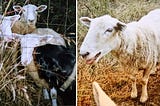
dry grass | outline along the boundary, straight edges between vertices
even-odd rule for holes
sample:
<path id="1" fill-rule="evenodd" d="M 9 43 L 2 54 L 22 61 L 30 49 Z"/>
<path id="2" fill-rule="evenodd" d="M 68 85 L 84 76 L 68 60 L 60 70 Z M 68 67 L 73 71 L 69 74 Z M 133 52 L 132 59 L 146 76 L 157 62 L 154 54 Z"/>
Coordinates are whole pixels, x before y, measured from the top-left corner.
<path id="1" fill-rule="evenodd" d="M 18 63 L 19 56 L 18 58 L 15 58 L 15 57 L 19 51 L 18 52 L 16 48 L 18 44 L 19 43 L 15 41 L 11 43 L 1 42 L 0 43 L 0 57 L 0 80 L 0 106 L 26 106 L 33 105 L 33 106 L 37 105 L 41 106 L 48 105 L 46 106 L 51 105 L 49 101 L 47 101 L 43 100 L 41 89 L 37 86 L 36 85 L 32 78 L 29 77 L 26 72 L 25 68 L 20 66 L 20 63 Z"/>
<path id="2" fill-rule="evenodd" d="M 140 79 L 138 82 L 138 96 L 135 100 L 130 98 L 131 85 L 131 81 L 128 74 L 118 62 L 110 55 L 109 55 L 99 61 L 98 64 L 90 66 L 85 64 L 84 60 L 79 57 L 78 58 L 78 106 L 95 106 L 95 103 L 93 99 L 92 89 L 92 85 L 91 87 L 93 81 L 97 81 L 105 92 L 120 106 L 160 106 L 160 95 L 159 91 L 160 87 L 160 70 L 158 70 L 156 74 L 151 76 L 149 80 L 148 88 L 149 98 L 147 102 L 143 104 L 139 102 L 141 91 Z M 149 11 L 154 9 L 160 7 L 160 2 L 157 0 L 78 0 L 78 19 L 82 16 L 95 17 L 100 16 L 105 14 L 109 14 L 114 17 L 115 17 L 124 22 L 129 22 L 133 21 L 138 20 L 143 16 L 149 12 Z M 79 48 L 84 38 L 87 32 L 87 28 L 85 27 L 78 21 L 78 48 Z M 142 72 L 141 70 L 137 76 L 138 79 L 142 78 Z"/>

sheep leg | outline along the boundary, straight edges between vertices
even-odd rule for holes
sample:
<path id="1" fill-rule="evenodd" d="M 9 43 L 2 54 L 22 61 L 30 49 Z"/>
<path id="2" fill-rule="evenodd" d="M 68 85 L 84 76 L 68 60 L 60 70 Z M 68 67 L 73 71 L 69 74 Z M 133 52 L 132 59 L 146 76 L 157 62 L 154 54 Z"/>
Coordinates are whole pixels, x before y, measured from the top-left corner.
<path id="1" fill-rule="evenodd" d="M 46 88 L 48 88 L 48 84 L 47 83 L 44 79 L 40 79 L 37 71 L 32 71 L 34 72 L 29 72 L 30 76 L 34 79 L 37 85 L 42 88 L 43 87 L 45 87 L 45 89 L 43 89 L 43 93 L 44 99 L 48 100 L 49 98 L 50 100 L 49 94 Z"/>
<path id="2" fill-rule="evenodd" d="M 150 75 L 150 71 L 152 70 L 147 69 L 145 70 L 144 71 L 142 81 L 142 91 L 140 99 L 140 102 L 144 103 L 145 102 L 146 102 L 148 98 L 147 88 L 148 80 Z"/>
<path id="3" fill-rule="evenodd" d="M 150 74 L 154 75 L 155 73 L 156 75 L 157 67 L 154 67 L 151 71 Z"/>
<path id="4" fill-rule="evenodd" d="M 47 83 L 44 79 L 40 79 L 37 71 L 31 71 L 27 73 L 29 73 L 29 74 L 34 80 L 39 87 L 42 87 L 49 88 Z"/>
<path id="5" fill-rule="evenodd" d="M 132 98 L 136 98 L 137 97 L 137 93 L 136 80 L 136 75 L 134 74 L 131 76 L 132 84 L 131 97 Z"/>
<path id="6" fill-rule="evenodd" d="M 47 83 L 44 79 L 40 79 L 38 72 L 38 70 L 34 63 L 34 61 L 31 61 L 31 62 L 27 67 L 28 74 L 31 76 L 39 87 L 49 88 Z"/>
<path id="7" fill-rule="evenodd" d="M 45 87 L 43 90 L 43 93 L 44 99 L 49 100 L 50 99 L 48 91 Z"/>
<path id="8" fill-rule="evenodd" d="M 57 91 L 54 87 L 50 90 L 50 94 L 52 102 L 52 106 L 57 106 Z"/>

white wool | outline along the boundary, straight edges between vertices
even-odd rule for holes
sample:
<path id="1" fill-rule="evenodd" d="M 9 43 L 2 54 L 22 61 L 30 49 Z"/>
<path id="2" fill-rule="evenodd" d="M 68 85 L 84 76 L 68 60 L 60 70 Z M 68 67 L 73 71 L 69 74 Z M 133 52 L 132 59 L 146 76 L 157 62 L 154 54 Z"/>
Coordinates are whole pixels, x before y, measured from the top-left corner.
<path id="1" fill-rule="evenodd" d="M 0 37 L 4 37 L 4 40 L 9 41 L 11 41 L 14 37 L 12 36 L 14 36 L 11 30 L 11 27 L 15 24 L 15 20 L 16 21 L 21 17 L 18 15 L 14 15 L 12 16 L 7 16 L 3 18 L 4 17 L 0 16 L 1 24 L 0 23 L 0 28 L 1 32 L 0 33 Z"/>
<path id="2" fill-rule="evenodd" d="M 52 29 L 48 28 L 38 28 L 32 33 L 35 34 L 42 35 L 43 36 L 48 35 L 52 35 L 52 39 L 47 42 L 49 44 L 61 45 L 66 46 L 65 42 L 62 36 L 58 33 Z"/>
<path id="3" fill-rule="evenodd" d="M 147 66 L 151 64 L 154 66 L 156 65 L 157 61 L 158 54 L 157 45 L 159 44 L 156 40 L 160 39 L 160 35 L 158 38 L 158 35 L 151 29 L 150 29 L 144 25 L 137 22 L 135 22 L 127 24 L 127 26 L 124 32 L 123 31 L 119 34 L 122 44 L 121 42 L 121 46 L 117 51 L 117 52 L 121 52 L 120 56 L 121 58 L 121 53 L 123 58 L 121 61 L 123 62 L 126 59 L 127 62 L 127 59 L 124 57 L 130 57 L 128 61 L 130 61 L 132 62 L 132 66 L 141 67 L 146 68 L 142 66 Z M 127 54 L 126 55 L 126 56 L 123 55 Z M 116 50 L 115 51 L 116 53 Z"/>
<path id="4" fill-rule="evenodd" d="M 49 28 L 38 28 L 31 34 L 26 34 L 26 35 L 21 37 L 21 43 L 20 41 L 21 45 L 21 59 L 22 65 L 26 66 L 26 65 L 30 64 L 33 59 L 33 56 L 32 56 L 34 48 L 40 46 L 47 44 L 51 44 L 60 45 L 66 46 L 64 39 L 59 35 L 61 34 L 59 34 L 53 30 Z"/>
<path id="5" fill-rule="evenodd" d="M 52 39 L 52 35 L 41 36 L 36 34 L 28 34 L 26 35 L 21 37 L 20 43 L 21 45 L 21 59 L 22 65 L 26 66 L 27 65 L 33 60 L 33 56 L 32 56 L 34 48 L 38 46 L 40 46 L 46 44 L 46 42 L 47 42 Z"/>

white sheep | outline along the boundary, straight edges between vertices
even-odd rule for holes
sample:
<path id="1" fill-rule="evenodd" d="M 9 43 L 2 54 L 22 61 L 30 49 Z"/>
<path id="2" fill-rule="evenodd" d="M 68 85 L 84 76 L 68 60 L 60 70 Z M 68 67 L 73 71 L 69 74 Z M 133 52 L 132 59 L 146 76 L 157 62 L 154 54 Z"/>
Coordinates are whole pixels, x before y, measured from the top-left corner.
<path id="1" fill-rule="evenodd" d="M 16 34 L 15 36 L 17 36 L 19 40 L 20 38 L 21 50 L 21 64 L 27 68 L 27 72 L 34 80 L 38 86 L 45 88 L 44 90 L 43 88 L 44 97 L 45 99 L 49 99 L 49 95 L 46 89 L 49 88 L 48 84 L 45 80 L 40 78 L 38 72 L 38 68 L 35 63 L 33 59 L 34 52 L 33 52 L 35 47 L 41 46 L 46 44 L 49 43 L 49 44 L 64 45 L 65 47 L 65 43 L 62 37 L 60 37 L 58 33 L 58 36 L 57 33 L 56 33 L 52 30 L 48 28 L 37 28 L 35 32 L 31 34 L 21 35 Z M 50 92 L 51 95 L 55 95 L 57 93 L 55 88 L 53 87 Z M 47 30 L 49 31 L 50 30 L 51 35 L 50 33 L 49 35 L 49 32 L 47 34 L 42 34 L 42 33 L 40 34 L 41 30 L 44 33 L 43 31 L 47 31 Z M 57 98 L 53 99 L 52 98 L 52 103 L 56 106 L 56 102 L 53 101 Z M 69 83 L 71 83 L 69 78 L 67 81 L 67 85 Z M 53 31 L 55 34 L 55 35 L 52 33 Z M 62 87 L 63 89 L 63 86 Z"/>
<path id="2" fill-rule="evenodd" d="M 51 44 L 62 45 L 66 47 L 66 44 L 62 36 L 60 35 L 62 34 L 57 33 L 57 32 L 50 28 L 36 28 L 38 29 L 34 30 L 35 31 L 31 33 L 33 34 L 42 35 L 43 36 L 48 35 L 52 35 L 52 39 L 48 42 L 47 43 Z"/>
<path id="3" fill-rule="evenodd" d="M 48 44 L 50 43 L 58 45 L 62 45 L 61 42 L 61 40 L 57 39 L 55 39 L 53 35 L 44 35 L 32 34 L 28 34 L 24 36 L 23 36 L 20 41 L 21 47 L 21 61 L 22 65 L 26 66 L 26 65 L 30 64 L 33 59 L 33 56 L 32 56 L 34 48 L 39 46 L 44 45 L 48 43 Z M 52 42 L 49 41 L 53 40 L 52 41 Z"/>
<path id="4" fill-rule="evenodd" d="M 48 7 L 45 5 L 41 5 L 38 7 L 34 5 L 30 4 L 26 5 L 22 7 L 18 5 L 13 6 L 13 8 L 15 11 L 19 11 L 23 13 L 22 14 L 20 20 L 15 22 L 14 26 L 12 27 L 12 31 L 13 33 L 24 34 L 32 33 L 36 28 L 37 17 L 38 13 L 42 12 Z"/>
<path id="5" fill-rule="evenodd" d="M 53 30 L 49 28 L 37 28 L 33 33 L 24 35 L 16 34 L 14 34 L 16 38 L 18 38 L 20 40 L 21 48 L 21 63 L 22 65 L 27 67 L 28 72 L 31 76 L 37 83 L 38 84 L 40 85 L 38 86 L 44 86 L 45 88 L 49 88 L 48 87 L 47 83 L 43 80 L 40 79 L 37 71 L 37 68 L 34 62 L 33 57 L 33 52 L 34 48 L 40 46 L 44 45 L 48 43 L 49 44 L 61 45 L 66 46 L 64 39 L 60 36 L 61 35 L 57 33 Z"/>
<path id="6" fill-rule="evenodd" d="M 21 58 L 21 63 L 25 66 L 29 64 L 30 64 L 33 59 L 33 56 L 32 56 L 34 48 L 40 46 L 47 44 L 51 44 L 60 45 L 66 46 L 64 39 L 59 35 L 61 34 L 59 34 L 53 30 L 49 28 L 37 28 L 34 32 L 30 34 L 26 34 L 25 36 L 21 36 L 20 38 L 21 50 L 22 53 Z"/>
<path id="7" fill-rule="evenodd" d="M 90 64 L 94 63 L 99 61 L 100 58 L 109 53 L 113 54 L 116 58 L 117 57 L 125 68 L 128 69 L 132 76 L 131 75 L 132 83 L 132 88 L 131 95 L 132 99 L 137 97 L 136 76 L 137 71 L 141 70 L 142 69 L 144 70 L 144 74 L 142 80 L 142 91 L 140 99 L 140 102 L 144 102 L 148 99 L 147 86 L 148 81 L 151 71 L 151 70 L 155 70 L 157 62 L 159 62 L 160 60 L 159 56 L 160 52 L 160 28 L 160 9 L 157 9 L 150 12 L 145 16 L 143 17 L 138 21 L 133 22 L 126 24 L 120 21 L 119 20 L 108 15 L 106 15 L 92 19 L 87 17 L 81 17 L 80 20 L 83 24 L 89 27 L 88 33 L 87 34 L 80 48 L 80 54 L 85 58 L 87 63 Z"/>
<path id="8" fill-rule="evenodd" d="M 0 37 L 3 37 L 5 41 L 11 41 L 14 37 L 14 35 L 11 30 L 11 28 L 14 24 L 16 20 L 17 21 L 20 17 L 19 15 L 9 16 L 2 17 L 0 14 L 0 19 L 1 23 L 0 24 L 0 28 L 1 32 L 0 33 Z"/>
<path id="9" fill-rule="evenodd" d="M 39 78 L 38 71 L 38 69 L 33 59 L 34 52 L 33 52 L 35 47 L 41 46 L 46 44 L 50 44 L 61 45 L 66 46 L 66 45 L 63 38 L 57 33 L 51 29 L 47 28 L 39 28 L 31 34 L 26 34 L 25 36 L 21 36 L 20 38 L 21 50 L 21 61 L 22 65 L 27 67 L 28 72 L 31 77 L 35 80 L 38 85 L 44 88 L 43 91 L 45 99 L 49 99 L 49 95 L 46 89 L 46 88 L 50 88 L 49 87 L 47 83 L 44 79 Z M 69 78 L 72 77 L 75 75 L 75 71 L 73 71 L 73 72 L 70 77 L 69 77 L 65 83 L 65 86 L 64 83 L 61 87 L 61 89 L 66 89 L 73 80 L 73 79 Z M 53 87 L 50 91 L 50 95 L 56 95 L 57 93 L 56 89 Z M 55 106 L 57 105 L 56 100 L 57 102 L 56 98 L 52 98 L 52 105 Z"/>

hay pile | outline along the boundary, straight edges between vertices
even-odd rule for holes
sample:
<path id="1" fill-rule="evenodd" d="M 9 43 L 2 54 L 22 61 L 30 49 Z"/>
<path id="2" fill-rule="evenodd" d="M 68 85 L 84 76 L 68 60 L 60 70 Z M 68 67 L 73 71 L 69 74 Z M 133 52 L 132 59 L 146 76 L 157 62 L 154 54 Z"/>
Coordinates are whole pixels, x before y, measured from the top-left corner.
<path id="1" fill-rule="evenodd" d="M 159 91 L 160 87 L 160 70 L 157 71 L 155 75 L 151 75 L 150 79 L 149 80 L 148 88 L 149 98 L 147 102 L 143 104 L 140 103 L 139 100 L 141 92 L 141 86 L 140 82 L 141 82 L 140 78 L 142 78 L 142 75 L 143 71 L 140 71 L 138 75 L 137 74 L 138 82 L 137 86 L 138 90 L 138 96 L 136 99 L 132 99 L 130 98 L 131 88 L 131 80 L 129 79 L 129 75 L 119 64 L 119 63 L 114 60 L 109 60 L 111 61 L 110 63 L 108 59 L 102 59 L 95 67 L 94 65 L 92 66 L 86 65 L 84 61 L 83 60 L 79 58 L 78 69 L 78 106 L 95 106 L 95 103 L 93 98 L 92 87 L 92 83 L 93 81 L 97 81 L 106 93 L 110 97 L 120 106 L 159 106 L 160 104 L 160 95 Z"/>
<path id="2" fill-rule="evenodd" d="M 149 98 L 147 102 L 143 104 L 139 102 L 140 97 L 141 93 L 141 88 L 140 79 L 142 76 L 143 71 L 140 71 L 138 75 L 137 74 L 138 80 L 137 86 L 138 90 L 138 96 L 135 100 L 130 98 L 131 88 L 131 81 L 127 72 L 120 64 L 116 59 L 110 55 L 106 56 L 108 57 L 105 57 L 98 62 L 98 64 L 90 66 L 85 64 L 85 61 L 80 57 L 78 57 L 78 71 L 77 75 L 78 79 L 78 106 L 95 106 L 95 103 L 93 98 L 92 89 L 92 83 L 93 81 L 97 81 L 108 96 L 112 98 L 118 105 L 119 106 L 160 106 L 160 95 L 159 91 L 160 87 L 160 70 L 157 71 L 155 75 L 151 75 L 149 79 L 148 90 Z M 94 18 L 105 14 L 109 14 L 112 16 L 117 18 L 123 22 L 129 22 L 133 21 L 138 20 L 143 16 L 149 12 L 149 11 L 159 7 L 160 9 L 160 2 L 156 0 L 140 0 L 142 1 L 136 0 L 98 0 L 100 1 L 94 0 L 78 0 L 78 19 L 82 16 L 86 16 Z M 78 21 L 78 51 L 79 53 L 79 48 L 87 32 L 87 28 L 85 27 Z"/>

